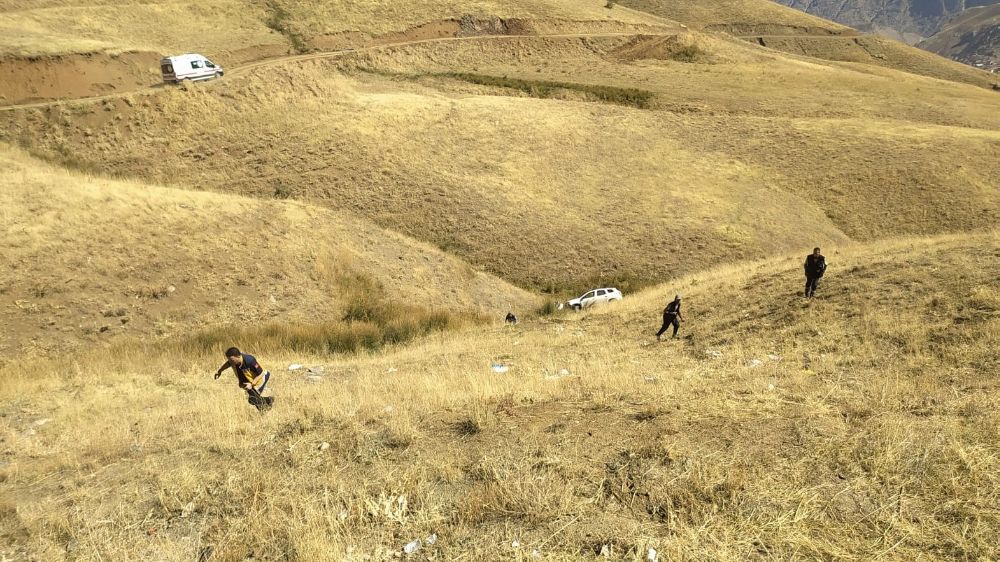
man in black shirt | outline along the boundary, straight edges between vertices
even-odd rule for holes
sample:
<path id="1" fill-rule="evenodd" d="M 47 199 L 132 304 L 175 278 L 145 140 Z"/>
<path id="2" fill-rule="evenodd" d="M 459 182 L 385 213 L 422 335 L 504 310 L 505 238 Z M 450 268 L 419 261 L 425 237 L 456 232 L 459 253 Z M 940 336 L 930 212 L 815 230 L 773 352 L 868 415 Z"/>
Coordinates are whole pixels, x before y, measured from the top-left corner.
<path id="1" fill-rule="evenodd" d="M 667 330 L 669 326 L 673 326 L 673 332 L 672 337 L 676 338 L 679 327 L 679 320 L 683 320 L 681 313 L 681 296 L 676 294 L 674 300 L 667 305 L 663 312 L 663 323 L 656 335 L 657 341 L 661 341 L 662 334 Z"/>
<path id="2" fill-rule="evenodd" d="M 230 368 L 235 372 L 238 384 L 248 393 L 248 402 L 260 411 L 264 411 L 270 409 L 273 403 L 273 397 L 263 395 L 266 391 L 270 375 L 269 371 L 264 370 L 252 355 L 243 353 L 237 347 L 230 347 L 225 353 L 227 360 L 216 372 L 215 379 L 219 378 L 225 369 Z"/>
<path id="3" fill-rule="evenodd" d="M 817 247 L 805 260 L 804 267 L 806 277 L 805 294 L 806 298 L 813 297 L 819 280 L 823 277 L 826 269 L 825 257 L 820 254 L 820 248 Z"/>

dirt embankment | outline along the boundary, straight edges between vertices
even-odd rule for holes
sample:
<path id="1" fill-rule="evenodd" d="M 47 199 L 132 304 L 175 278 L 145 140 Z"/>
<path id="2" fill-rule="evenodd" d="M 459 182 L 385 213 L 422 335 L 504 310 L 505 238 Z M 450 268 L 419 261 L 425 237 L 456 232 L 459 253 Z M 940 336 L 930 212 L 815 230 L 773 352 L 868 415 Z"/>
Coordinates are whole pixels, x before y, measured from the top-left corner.
<path id="1" fill-rule="evenodd" d="M 726 23 L 724 24 L 712 24 L 704 26 L 704 31 L 711 31 L 727 33 L 738 36 L 762 35 L 767 36 L 854 36 L 861 35 L 854 29 L 838 29 L 815 26 L 803 26 L 772 23 Z"/>
<path id="2" fill-rule="evenodd" d="M 101 95 L 132 89 L 147 87 L 160 82 L 159 63 L 161 55 L 153 52 L 131 52 L 114 55 L 97 53 L 30 57 L 0 57 L 0 104 L 5 105 Z"/>

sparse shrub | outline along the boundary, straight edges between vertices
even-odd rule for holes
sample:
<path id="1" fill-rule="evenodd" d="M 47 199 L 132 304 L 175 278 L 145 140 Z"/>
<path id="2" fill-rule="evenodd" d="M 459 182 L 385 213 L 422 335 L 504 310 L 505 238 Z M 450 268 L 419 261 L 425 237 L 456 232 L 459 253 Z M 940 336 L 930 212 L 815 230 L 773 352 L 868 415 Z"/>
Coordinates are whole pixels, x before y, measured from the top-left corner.
<path id="1" fill-rule="evenodd" d="M 670 58 L 679 62 L 695 62 L 704 56 L 705 52 L 695 45 L 685 45 L 673 51 Z"/>
<path id="2" fill-rule="evenodd" d="M 554 314 L 558 309 L 558 305 L 556 301 L 547 300 L 546 302 L 535 310 L 536 315 L 541 316 L 549 316 Z"/>
<path id="3" fill-rule="evenodd" d="M 285 36 L 295 51 L 302 53 L 309 51 L 309 47 L 303 35 L 292 27 L 290 23 L 290 14 L 280 5 L 275 0 L 270 0 L 267 4 L 270 14 L 264 24 L 269 28 Z"/>

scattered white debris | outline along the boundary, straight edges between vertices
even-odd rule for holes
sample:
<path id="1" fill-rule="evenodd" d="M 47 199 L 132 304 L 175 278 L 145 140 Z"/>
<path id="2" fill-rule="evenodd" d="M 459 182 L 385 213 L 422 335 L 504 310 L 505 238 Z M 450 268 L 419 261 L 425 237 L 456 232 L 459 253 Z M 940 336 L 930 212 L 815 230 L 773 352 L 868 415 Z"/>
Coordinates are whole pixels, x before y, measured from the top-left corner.
<path id="1" fill-rule="evenodd" d="M 49 418 L 41 418 L 33 423 L 37 426 L 42 426 L 50 422 L 52 420 Z"/>
<path id="2" fill-rule="evenodd" d="M 505 373 L 509 371 L 509 366 L 502 364 L 498 363 L 494 363 L 492 366 L 492 370 L 497 373 Z"/>
<path id="3" fill-rule="evenodd" d="M 418 551 L 422 545 L 422 541 L 419 539 L 410 542 L 403 546 L 403 552 L 407 554 L 412 554 Z"/>
<path id="4" fill-rule="evenodd" d="M 546 370 L 544 377 L 546 379 L 557 379 L 569 376 L 573 373 L 567 369 L 563 368 L 556 372 L 551 372 Z"/>
<path id="5" fill-rule="evenodd" d="M 602 545 L 601 552 L 600 550 L 599 556 L 603 557 L 607 557 L 610 558 L 612 554 L 612 549 L 609 545 L 605 544 L 606 545 Z"/>
<path id="6" fill-rule="evenodd" d="M 770 354 L 766 356 L 768 357 L 767 358 L 772 361 L 777 362 L 782 360 L 782 357 L 779 356 L 775 354 Z"/>
<path id="7" fill-rule="evenodd" d="M 763 364 L 764 363 L 760 360 L 755 358 L 749 361 L 748 364 L 749 367 L 754 368 L 759 366 Z"/>
<path id="8" fill-rule="evenodd" d="M 322 377 L 315 375 L 306 375 L 306 378 L 305 376 L 307 382 L 316 383 L 322 381 Z"/>
<path id="9" fill-rule="evenodd" d="M 288 370 L 291 371 L 295 371 L 303 368 L 302 364 L 293 363 L 288 366 Z"/>
<path id="10" fill-rule="evenodd" d="M 322 366 L 312 366 L 314 367 L 307 368 L 307 372 L 318 375 L 322 375 L 326 369 Z"/>
<path id="11" fill-rule="evenodd" d="M 436 543 L 438 537 L 437 537 L 436 533 L 434 533 L 425 539 L 425 541 L 428 545 L 432 545 Z"/>
<path id="12" fill-rule="evenodd" d="M 318 447 L 319 451 L 324 451 L 328 449 L 331 445 L 329 443 L 324 441 Z"/>
<path id="13" fill-rule="evenodd" d="M 646 383 L 653 384 L 654 384 L 658 382 L 658 378 L 654 376 L 644 376 L 643 379 Z"/>
<path id="14" fill-rule="evenodd" d="M 180 517 L 185 518 L 195 511 L 195 506 L 194 502 L 188 502 L 182 509 Z"/>
<path id="15" fill-rule="evenodd" d="M 398 372 L 398 369 L 394 367 L 389 367 L 387 371 L 389 373 L 393 373 Z"/>
<path id="16" fill-rule="evenodd" d="M 541 553 L 538 549 L 534 549 L 531 554 L 532 557 L 538 559 L 542 558 L 542 554 Z"/>
<path id="17" fill-rule="evenodd" d="M 383 409 L 383 412 L 386 413 L 392 413 L 394 410 L 394 406 L 390 405 L 386 405 Z"/>
<path id="18" fill-rule="evenodd" d="M 775 390 L 775 385 L 773 384 L 769 384 L 768 386 L 768 390 L 771 391 Z"/>
<path id="19" fill-rule="evenodd" d="M 649 548 L 647 554 L 647 560 L 650 562 L 658 562 L 658 555 L 657 551 L 653 548 Z"/>
<path id="20" fill-rule="evenodd" d="M 518 540 L 514 540 L 511 544 L 511 547 L 517 549 L 515 548 L 519 548 L 521 545 L 521 544 Z"/>
<path id="21" fill-rule="evenodd" d="M 176 291 L 176 287 L 172 285 L 169 285 L 166 290 L 167 290 L 168 293 L 172 293 Z"/>
<path id="22" fill-rule="evenodd" d="M 273 304 L 277 304 L 277 300 L 275 296 L 274 295 L 270 295 L 269 298 L 270 303 Z"/>
<path id="23" fill-rule="evenodd" d="M 341 510 L 338 514 L 338 518 L 342 521 L 346 520 L 349 516 L 349 514 L 347 510 Z"/>
<path id="24" fill-rule="evenodd" d="M 706 355 L 714 358 L 718 358 L 722 356 L 721 352 L 717 350 L 706 350 Z"/>

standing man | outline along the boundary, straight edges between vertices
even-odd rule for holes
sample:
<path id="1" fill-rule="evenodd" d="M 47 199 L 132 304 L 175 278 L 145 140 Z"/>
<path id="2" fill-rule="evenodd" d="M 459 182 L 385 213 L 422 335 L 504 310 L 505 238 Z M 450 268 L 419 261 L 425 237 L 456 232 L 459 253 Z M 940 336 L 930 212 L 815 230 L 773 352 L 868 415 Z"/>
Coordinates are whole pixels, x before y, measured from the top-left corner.
<path id="1" fill-rule="evenodd" d="M 679 321 L 684 319 L 681 313 L 681 295 L 675 295 L 674 300 L 667 305 L 663 312 L 663 323 L 656 335 L 657 341 L 661 341 L 662 334 L 667 330 L 669 326 L 673 325 L 673 332 L 672 337 L 676 339 L 679 326 Z"/>
<path id="2" fill-rule="evenodd" d="M 263 370 L 255 358 L 251 355 L 243 353 L 236 347 L 231 347 L 224 352 L 227 360 L 217 371 L 214 378 L 217 380 L 225 369 L 232 368 L 237 378 L 238 385 L 248 393 L 248 402 L 262 412 L 270 409 L 274 401 L 273 397 L 263 395 L 270 377 L 269 371 Z"/>
<path id="3" fill-rule="evenodd" d="M 806 278 L 805 293 L 805 297 L 810 298 L 814 295 L 818 282 L 824 275 L 826 268 L 825 258 L 820 252 L 820 248 L 817 247 L 805 260 L 804 267 Z"/>

